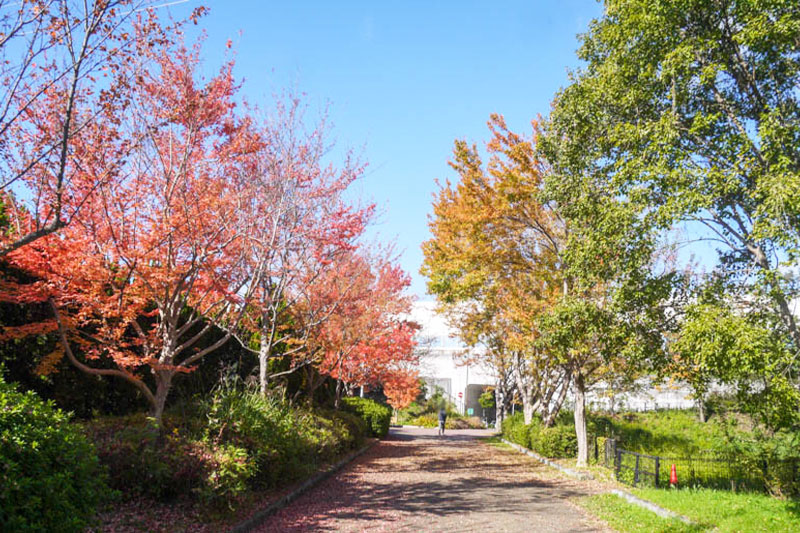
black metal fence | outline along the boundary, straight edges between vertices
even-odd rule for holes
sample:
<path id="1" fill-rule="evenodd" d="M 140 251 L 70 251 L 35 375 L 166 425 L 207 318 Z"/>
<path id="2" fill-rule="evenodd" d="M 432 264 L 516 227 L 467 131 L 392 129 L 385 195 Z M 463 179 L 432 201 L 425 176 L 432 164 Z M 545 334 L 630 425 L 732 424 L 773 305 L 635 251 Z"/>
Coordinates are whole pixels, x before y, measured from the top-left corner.
<path id="1" fill-rule="evenodd" d="M 713 488 L 737 490 L 764 490 L 766 472 L 759 469 L 754 470 L 745 466 L 735 455 L 706 451 L 683 457 L 672 457 L 648 455 L 629 451 L 618 447 L 616 439 L 605 439 L 601 453 L 597 453 L 597 462 L 614 470 L 615 476 L 619 481 L 635 486 L 663 487 L 669 486 L 671 469 L 675 466 L 678 486 L 699 486 Z"/>

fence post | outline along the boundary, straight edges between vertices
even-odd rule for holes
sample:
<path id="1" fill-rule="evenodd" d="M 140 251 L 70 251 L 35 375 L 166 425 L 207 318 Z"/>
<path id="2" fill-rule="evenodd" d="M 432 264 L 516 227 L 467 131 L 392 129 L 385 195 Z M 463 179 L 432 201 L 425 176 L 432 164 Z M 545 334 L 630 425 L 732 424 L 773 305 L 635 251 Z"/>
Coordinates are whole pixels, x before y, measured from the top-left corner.
<path id="1" fill-rule="evenodd" d="M 640 456 L 637 452 L 636 456 L 635 467 L 634 482 L 634 486 L 636 486 L 639 481 L 639 472 L 640 460 Z"/>
<path id="2" fill-rule="evenodd" d="M 654 482 L 655 488 L 659 488 L 659 481 L 660 461 L 660 457 L 656 455 L 655 462 L 655 471 Z"/>
<path id="3" fill-rule="evenodd" d="M 621 466 L 621 449 L 615 447 L 614 450 L 615 457 L 614 460 L 614 466 L 615 478 L 619 479 L 618 478 L 618 476 Z"/>

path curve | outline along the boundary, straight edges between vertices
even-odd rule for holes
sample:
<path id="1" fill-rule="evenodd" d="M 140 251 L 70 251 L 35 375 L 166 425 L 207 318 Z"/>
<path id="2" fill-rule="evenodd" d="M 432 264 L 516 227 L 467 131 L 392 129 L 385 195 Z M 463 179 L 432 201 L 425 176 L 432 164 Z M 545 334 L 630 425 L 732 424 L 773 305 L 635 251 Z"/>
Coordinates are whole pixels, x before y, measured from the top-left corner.
<path id="1" fill-rule="evenodd" d="M 538 463 L 513 451 L 500 449 L 481 442 L 477 437 L 488 436 L 490 432 L 479 430 L 455 430 L 440 438 L 434 429 L 392 429 L 389 436 L 337 474 L 310 491 L 272 517 L 256 531 L 264 533 L 321 531 L 417 532 L 558 532 L 583 533 L 606 531 L 598 524 L 567 500 L 589 493 L 588 485 L 562 478 Z"/>

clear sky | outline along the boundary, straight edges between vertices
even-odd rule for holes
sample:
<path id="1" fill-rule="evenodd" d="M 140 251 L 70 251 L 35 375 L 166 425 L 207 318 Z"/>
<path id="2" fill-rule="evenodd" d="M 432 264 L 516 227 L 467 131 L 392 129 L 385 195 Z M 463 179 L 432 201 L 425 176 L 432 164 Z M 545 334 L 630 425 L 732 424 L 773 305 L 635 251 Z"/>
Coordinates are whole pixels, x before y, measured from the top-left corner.
<path id="1" fill-rule="evenodd" d="M 384 213 L 373 231 L 383 239 L 395 239 L 404 269 L 412 275 L 412 292 L 425 299 L 425 279 L 418 273 L 422 258 L 420 244 L 429 237 L 427 223 L 436 180 L 454 176 L 447 164 L 455 138 L 463 138 L 481 144 L 489 137 L 486 122 L 492 112 L 502 113 L 513 130 L 529 133 L 531 118 L 548 112 L 553 94 L 566 83 L 568 69 L 576 67 L 577 34 L 585 31 L 590 20 L 601 15 L 602 6 L 594 0 L 460 1 L 285 1 L 205 0 L 211 12 L 200 23 L 209 35 L 204 49 L 209 68 L 217 68 L 226 39 L 232 38 L 237 60 L 235 74 L 244 80 L 243 92 L 248 100 L 267 106 L 273 94 L 288 88 L 306 93 L 313 108 L 322 108 L 328 101 L 338 147 L 356 149 L 368 164 L 367 174 L 358 186 L 363 197 L 376 203 Z M 167 8 L 177 17 L 184 17 L 200 1 L 192 0 Z"/>

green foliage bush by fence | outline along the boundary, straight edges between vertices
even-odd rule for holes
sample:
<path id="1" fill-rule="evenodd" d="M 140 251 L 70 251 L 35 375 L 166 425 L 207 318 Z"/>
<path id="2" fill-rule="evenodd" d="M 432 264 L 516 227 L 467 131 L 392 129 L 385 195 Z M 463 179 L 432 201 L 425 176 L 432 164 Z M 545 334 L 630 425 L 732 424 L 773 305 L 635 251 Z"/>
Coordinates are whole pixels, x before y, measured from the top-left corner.
<path id="1" fill-rule="evenodd" d="M 341 406 L 344 411 L 356 414 L 366 421 L 372 437 L 384 438 L 388 433 L 391 420 L 391 408 L 387 406 L 370 399 L 357 397 L 346 397 L 341 399 Z"/>
<path id="2" fill-rule="evenodd" d="M 21 393 L 12 386 L 0 380 L 0 530 L 17 532 L 36 531 L 70 532 L 81 531 L 88 525 L 98 506 L 109 493 L 104 474 L 94 449 L 78 428 L 69 423 L 68 416 L 31 392 Z"/>
<path id="3" fill-rule="evenodd" d="M 515 443 L 532 450 L 545 457 L 552 458 L 575 457 L 577 453 L 577 440 L 573 426 L 561 423 L 561 418 L 556 422 L 560 423 L 546 429 L 536 417 L 531 424 L 525 425 L 522 413 L 517 413 L 503 421 L 502 431 L 505 438 Z"/>
<path id="4" fill-rule="evenodd" d="M 576 457 L 577 453 L 577 439 L 574 427 L 566 426 L 555 426 L 546 428 L 537 423 L 533 423 L 529 425 L 530 448 L 543 456 L 550 458 Z"/>

